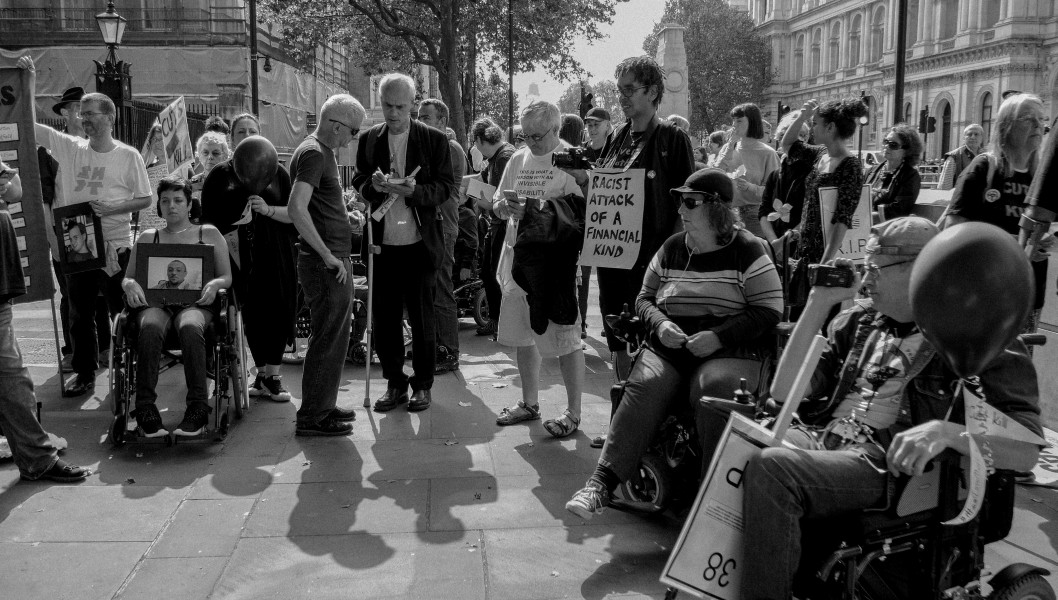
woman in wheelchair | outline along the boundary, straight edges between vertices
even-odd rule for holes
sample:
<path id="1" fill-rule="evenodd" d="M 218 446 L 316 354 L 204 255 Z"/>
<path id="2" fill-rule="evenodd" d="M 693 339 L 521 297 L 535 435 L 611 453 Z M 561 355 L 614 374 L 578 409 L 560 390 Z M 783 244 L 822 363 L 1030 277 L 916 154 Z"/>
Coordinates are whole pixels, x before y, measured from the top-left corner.
<path id="1" fill-rule="evenodd" d="M 145 437 L 160 437 L 168 435 L 156 406 L 157 394 L 155 390 L 164 341 L 170 329 L 175 328 L 179 339 L 187 391 L 187 406 L 183 419 L 172 433 L 178 436 L 195 436 L 201 434 L 206 426 L 211 409 L 208 404 L 206 331 L 214 316 L 211 310 L 219 291 L 232 285 L 227 248 L 224 238 L 215 227 L 208 225 L 193 225 L 189 219 L 192 189 L 190 182 L 170 175 L 159 183 L 156 209 L 167 224 L 164 228 L 147 230 L 140 235 L 130 257 L 128 271 L 122 285 L 128 306 L 137 311 L 134 316 L 137 334 L 136 391 L 134 416 Z M 216 278 L 202 284 L 201 296 L 192 306 L 148 307 L 144 291 L 138 281 L 146 281 L 147 274 L 137 274 L 137 253 L 142 244 L 205 244 L 213 247 Z"/>
<path id="2" fill-rule="evenodd" d="M 966 456 L 971 452 L 965 425 L 963 398 L 953 391 L 958 379 L 920 332 L 913 318 L 909 288 L 912 266 L 923 246 L 939 232 L 933 223 L 919 217 L 902 217 L 874 226 L 866 248 L 865 275 L 850 288 L 815 286 L 786 346 L 772 388 L 773 398 L 786 399 L 798 366 L 808 348 L 832 308 L 862 292 L 871 300 L 840 313 L 829 326 L 827 343 L 798 412 L 805 425 L 791 428 L 783 439 L 790 447 L 767 448 L 749 460 L 743 479 L 744 554 L 741 597 L 752 600 L 789 598 L 802 555 L 802 540 L 814 541 L 814 534 L 803 535 L 802 524 L 860 514 L 867 510 L 884 510 L 892 503 L 897 475 L 921 475 L 930 461 L 948 448 Z M 984 369 L 978 379 L 987 404 L 1037 435 L 1042 435 L 1036 372 L 1023 344 L 1016 340 Z M 1035 444 L 992 435 L 973 434 L 986 463 L 999 470 L 1031 471 L 1040 450 Z M 839 258 L 837 266 L 852 269 L 851 261 Z"/>
<path id="3" fill-rule="evenodd" d="M 769 346 L 768 335 L 779 321 L 783 307 L 780 281 L 762 241 L 741 228 L 732 209 L 733 183 L 720 169 L 707 168 L 690 175 L 684 186 L 672 190 L 685 231 L 668 238 L 649 264 L 635 309 L 650 333 L 648 345 L 638 356 L 625 387 L 625 393 L 614 414 L 597 467 L 585 487 L 566 504 L 566 509 L 586 519 L 608 506 L 613 490 L 633 475 L 660 424 L 681 403 L 691 402 L 703 450 L 710 456 L 724 424 L 708 417 L 697 400 L 703 396 L 729 397 L 744 377 L 752 388 L 757 386 Z"/>

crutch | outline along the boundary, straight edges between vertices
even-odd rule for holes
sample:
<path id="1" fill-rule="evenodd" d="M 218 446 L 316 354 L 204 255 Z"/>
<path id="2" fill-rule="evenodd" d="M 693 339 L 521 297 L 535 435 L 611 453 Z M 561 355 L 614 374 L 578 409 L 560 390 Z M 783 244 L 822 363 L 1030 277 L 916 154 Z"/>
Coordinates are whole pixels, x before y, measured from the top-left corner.
<path id="1" fill-rule="evenodd" d="M 380 252 L 380 248 L 373 244 L 373 228 L 369 212 L 365 225 L 367 232 L 367 275 L 368 289 L 367 312 L 365 332 L 366 356 L 365 387 L 364 407 L 369 408 L 371 404 L 370 388 L 371 376 L 371 367 L 373 352 L 373 291 L 374 255 Z"/>

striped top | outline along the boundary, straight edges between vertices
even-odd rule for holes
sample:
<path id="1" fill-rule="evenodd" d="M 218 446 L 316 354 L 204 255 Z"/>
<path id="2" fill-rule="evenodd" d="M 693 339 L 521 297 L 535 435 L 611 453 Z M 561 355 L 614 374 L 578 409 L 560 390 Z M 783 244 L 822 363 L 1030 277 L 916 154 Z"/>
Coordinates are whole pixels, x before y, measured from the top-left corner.
<path id="1" fill-rule="evenodd" d="M 708 328 L 716 333 L 724 347 L 732 347 L 750 342 L 767 332 L 779 321 L 783 309 L 781 284 L 777 272 L 760 239 L 740 229 L 728 244 L 711 252 L 691 254 L 687 246 L 685 233 L 675 234 L 667 240 L 649 264 L 636 304 L 637 312 L 654 333 L 664 321 L 673 320 L 688 336 Z"/>

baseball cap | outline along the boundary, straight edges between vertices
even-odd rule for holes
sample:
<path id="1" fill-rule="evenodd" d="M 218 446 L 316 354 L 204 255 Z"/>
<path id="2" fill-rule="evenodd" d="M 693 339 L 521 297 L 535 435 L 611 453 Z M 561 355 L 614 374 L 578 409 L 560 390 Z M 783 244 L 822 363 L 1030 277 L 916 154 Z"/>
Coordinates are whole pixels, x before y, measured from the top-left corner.
<path id="1" fill-rule="evenodd" d="M 895 256 L 917 256 L 929 241 L 939 234 L 939 230 L 933 222 L 921 217 L 913 216 L 894 218 L 874 226 L 871 230 L 871 235 L 865 248 L 867 254 L 881 254 Z"/>
<path id="2" fill-rule="evenodd" d="M 733 202 L 733 183 L 726 173 L 719 169 L 713 168 L 705 168 L 695 172 L 688 178 L 683 186 L 671 189 L 669 193 L 678 198 L 680 194 L 694 192 L 719 195 L 723 202 Z"/>
<path id="3" fill-rule="evenodd" d="M 606 109 L 599 107 L 595 107 L 586 113 L 584 120 L 586 122 L 591 120 L 610 121 L 611 117 Z"/>
<path id="4" fill-rule="evenodd" d="M 82 97 L 85 95 L 85 91 L 83 87 L 77 86 L 65 90 L 59 102 L 53 106 L 53 112 L 61 116 L 61 109 L 71 103 L 80 102 Z"/>

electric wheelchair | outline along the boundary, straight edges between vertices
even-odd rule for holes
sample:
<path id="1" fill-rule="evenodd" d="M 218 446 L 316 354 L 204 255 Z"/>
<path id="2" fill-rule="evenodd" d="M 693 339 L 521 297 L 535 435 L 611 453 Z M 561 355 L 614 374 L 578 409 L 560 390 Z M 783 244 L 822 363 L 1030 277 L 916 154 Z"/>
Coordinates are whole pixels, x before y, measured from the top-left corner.
<path id="1" fill-rule="evenodd" d="M 206 334 L 209 384 L 212 390 L 208 402 L 212 408 L 211 419 L 202 434 L 194 437 L 181 437 L 170 433 L 159 438 L 147 438 L 135 422 L 132 412 L 135 406 L 137 350 L 137 332 L 135 312 L 127 308 L 114 318 L 109 370 L 110 394 L 114 418 L 109 434 L 110 440 L 117 448 L 131 442 L 159 440 L 169 446 L 174 445 L 178 439 L 206 441 L 224 439 L 235 417 L 240 419 L 249 408 L 245 338 L 243 332 L 241 315 L 233 298 L 227 290 L 220 290 L 213 308 L 214 318 L 207 327 Z M 166 370 L 179 362 L 179 345 L 176 335 L 176 327 L 171 327 L 164 343 L 165 360 L 160 363 L 160 371 Z"/>

